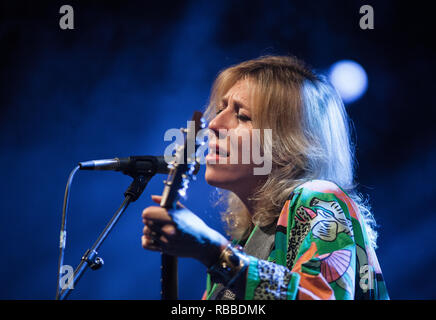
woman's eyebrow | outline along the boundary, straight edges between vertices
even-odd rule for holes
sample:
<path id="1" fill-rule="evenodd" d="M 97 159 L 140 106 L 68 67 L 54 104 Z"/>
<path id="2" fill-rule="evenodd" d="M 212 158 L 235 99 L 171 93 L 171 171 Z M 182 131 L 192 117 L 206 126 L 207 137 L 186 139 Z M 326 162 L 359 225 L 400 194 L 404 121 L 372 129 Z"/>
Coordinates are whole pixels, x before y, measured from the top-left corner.
<path id="1" fill-rule="evenodd" d="M 240 101 L 233 98 L 233 102 L 236 108 L 241 109 L 241 108 L 244 109 L 249 110 L 249 109 L 245 104 Z M 229 104 L 228 103 L 228 97 L 225 97 L 221 99 L 221 102 L 225 105 Z"/>
<path id="2" fill-rule="evenodd" d="M 233 100 L 235 106 L 239 109 L 242 109 L 240 108 L 244 109 L 249 110 L 247 106 L 240 101 L 236 100 Z"/>

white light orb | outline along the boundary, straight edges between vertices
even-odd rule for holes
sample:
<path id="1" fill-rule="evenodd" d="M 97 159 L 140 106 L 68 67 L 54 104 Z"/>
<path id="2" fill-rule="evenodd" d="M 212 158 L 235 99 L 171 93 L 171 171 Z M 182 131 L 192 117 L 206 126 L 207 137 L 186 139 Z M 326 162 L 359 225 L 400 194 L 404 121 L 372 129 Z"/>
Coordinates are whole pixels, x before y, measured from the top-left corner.
<path id="1" fill-rule="evenodd" d="M 366 92 L 368 84 L 368 80 L 367 75 L 364 69 L 361 65 L 354 61 L 350 60 L 342 60 L 332 65 L 330 69 L 329 76 L 330 81 L 339 93 L 343 99 L 344 103 L 351 103 L 357 100 Z"/>

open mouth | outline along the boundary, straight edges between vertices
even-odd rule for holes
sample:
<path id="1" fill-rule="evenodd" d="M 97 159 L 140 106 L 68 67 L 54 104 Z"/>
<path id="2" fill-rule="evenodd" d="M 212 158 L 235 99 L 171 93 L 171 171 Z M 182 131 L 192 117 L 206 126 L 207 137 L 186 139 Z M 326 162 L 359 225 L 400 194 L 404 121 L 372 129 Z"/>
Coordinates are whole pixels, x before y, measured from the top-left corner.
<path id="1" fill-rule="evenodd" d="M 215 160 L 229 157 L 229 152 L 224 149 L 216 145 L 209 145 L 209 152 L 206 157 L 206 160 Z"/>

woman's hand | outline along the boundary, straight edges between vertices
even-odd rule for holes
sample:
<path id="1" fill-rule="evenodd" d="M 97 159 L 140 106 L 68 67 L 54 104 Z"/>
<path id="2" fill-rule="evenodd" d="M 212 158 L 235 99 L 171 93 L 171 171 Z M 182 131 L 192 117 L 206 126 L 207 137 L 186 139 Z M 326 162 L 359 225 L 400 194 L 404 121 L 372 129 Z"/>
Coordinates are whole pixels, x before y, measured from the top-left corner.
<path id="1" fill-rule="evenodd" d="M 182 257 L 189 257 L 197 259 L 207 267 L 209 267 L 217 261 L 222 251 L 228 243 L 227 239 L 219 233 L 209 227 L 196 215 L 182 205 L 178 204 L 176 209 L 169 212 L 164 208 L 155 206 L 151 206 L 145 209 L 142 214 L 143 222 L 145 226 L 143 230 L 142 243 L 143 248 L 154 251 L 161 251 L 167 254 Z M 152 196 L 152 200 L 159 204 L 161 200 L 161 196 Z"/>

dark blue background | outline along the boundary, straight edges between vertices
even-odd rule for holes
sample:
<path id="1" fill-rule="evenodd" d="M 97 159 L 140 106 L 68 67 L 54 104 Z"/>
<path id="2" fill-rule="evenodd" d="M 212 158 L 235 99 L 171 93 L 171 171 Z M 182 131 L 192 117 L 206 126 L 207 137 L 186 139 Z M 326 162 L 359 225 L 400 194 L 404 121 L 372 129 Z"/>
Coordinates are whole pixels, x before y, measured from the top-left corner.
<path id="1" fill-rule="evenodd" d="M 412 299 L 435 298 L 436 220 L 434 205 L 435 196 L 434 71 L 434 53 L 429 50 L 433 27 L 429 9 L 424 3 L 414 2 L 406 7 L 395 1 L 152 1 L 0 1 L 0 94 L 1 115 L 0 120 L 0 234 L 1 238 L 0 299 L 53 299 L 55 294 L 59 233 L 63 195 L 68 174 L 79 161 L 137 154 L 161 154 L 169 143 L 162 140 L 166 129 L 184 126 L 195 110 L 204 110 L 212 82 L 218 71 L 232 64 L 266 54 L 294 54 L 307 61 L 316 69 L 322 71 L 338 60 L 353 59 L 361 63 L 368 73 L 369 86 L 364 98 L 346 107 L 355 125 L 358 164 L 357 173 L 360 191 L 368 195 L 376 218 L 380 225 L 378 255 L 391 297 L 395 299 Z M 72 294 L 71 299 L 160 299 L 160 255 L 144 251 L 140 242 L 142 209 L 151 204 L 150 195 L 162 193 L 164 176 L 155 176 L 138 202 L 133 203 L 99 251 L 106 264 L 100 271 L 88 271 Z M 123 199 L 123 193 L 130 183 L 129 177 L 109 172 L 78 172 L 72 189 L 65 263 L 76 266 L 85 250 L 89 248 Z M 204 182 L 204 167 L 197 181 L 192 184 L 185 204 L 212 226 L 222 231 L 218 210 L 210 206 L 215 190 Z M 199 299 L 205 289 L 205 267 L 191 259 L 180 259 L 180 299 Z M 71 4 L 75 11 L 75 30 L 60 30 L 59 25 L 59 7 L 64 4 Z M 359 7 L 364 4 L 372 5 L 375 12 L 375 30 L 359 29 Z"/>

